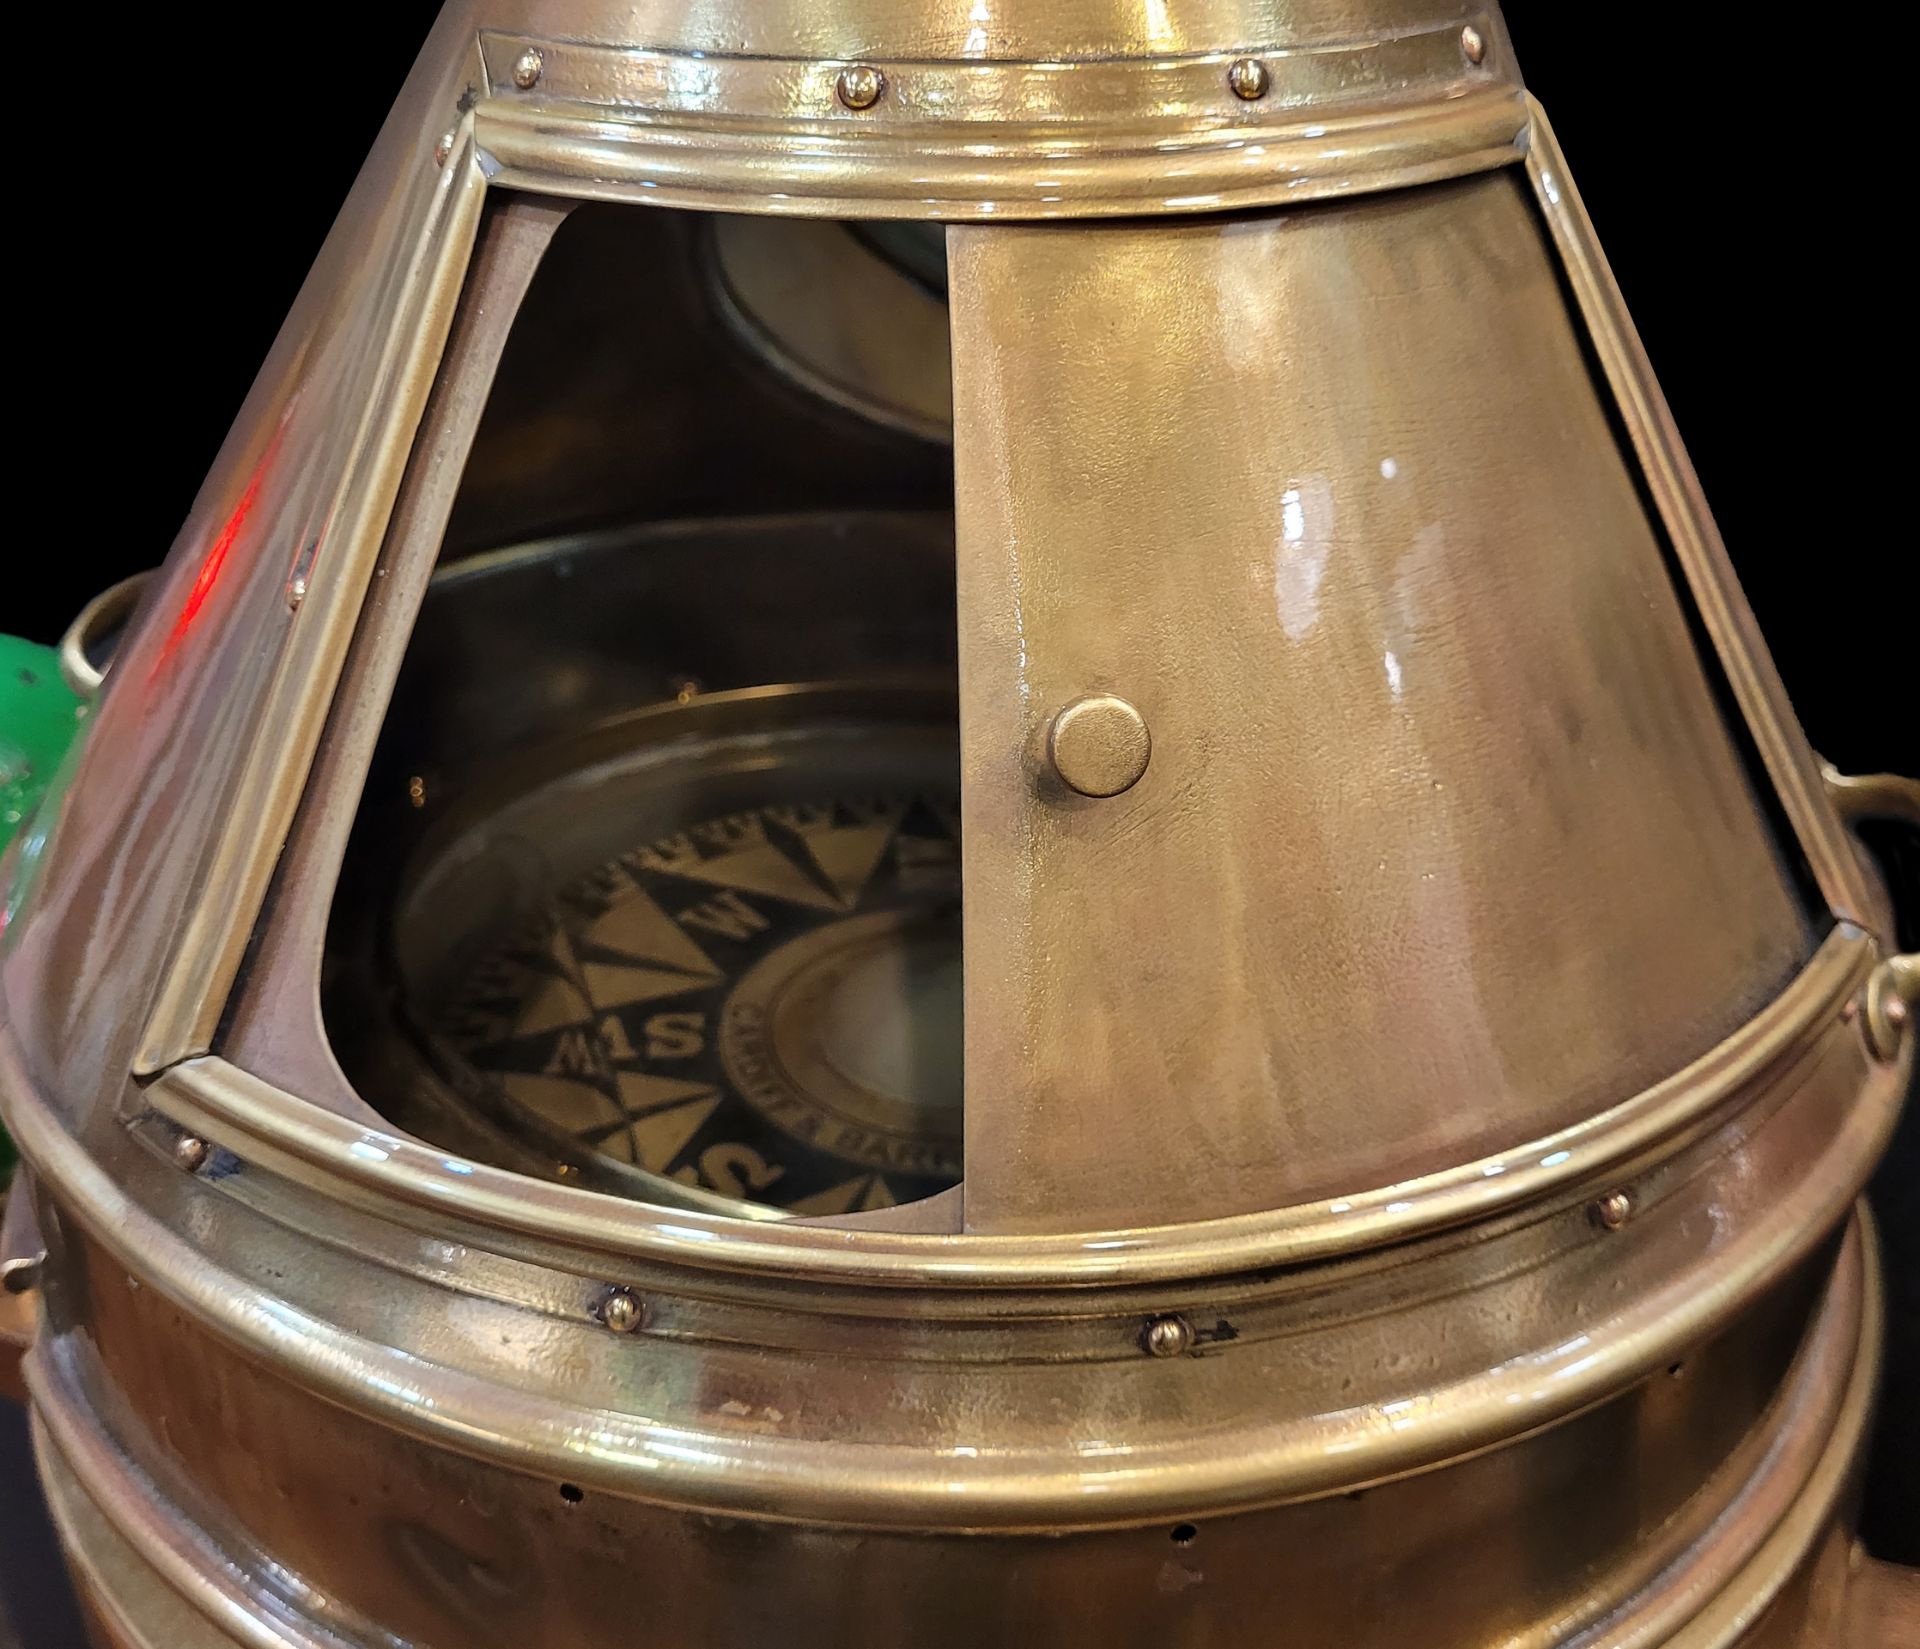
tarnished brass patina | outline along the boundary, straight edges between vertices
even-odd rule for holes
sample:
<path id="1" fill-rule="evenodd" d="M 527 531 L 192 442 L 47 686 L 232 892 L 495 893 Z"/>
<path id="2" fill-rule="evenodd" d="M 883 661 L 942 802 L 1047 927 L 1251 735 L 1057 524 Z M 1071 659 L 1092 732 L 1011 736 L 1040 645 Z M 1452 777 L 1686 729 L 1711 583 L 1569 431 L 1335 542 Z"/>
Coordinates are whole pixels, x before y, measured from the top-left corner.
<path id="1" fill-rule="evenodd" d="M 8 1210 L 0 1350 L 22 1348 L 43 1480 L 101 1643 L 148 1649 L 1315 1645 L 1743 1649 L 1878 1642 L 1913 1596 L 1850 1537 L 1883 1311 L 1871 1225 L 1856 1201 L 1913 1078 L 1916 970 L 1849 821 L 1914 808 L 1912 781 L 1823 771 L 1795 723 L 1561 159 L 1492 8 L 1437 14 L 1402 0 L 1228 0 L 1189 6 L 953 0 L 454 0 L 443 15 L 171 556 L 140 591 L 89 613 L 68 665 L 96 700 L 86 742 L 4 863 L 0 1102 L 27 1169 Z"/>

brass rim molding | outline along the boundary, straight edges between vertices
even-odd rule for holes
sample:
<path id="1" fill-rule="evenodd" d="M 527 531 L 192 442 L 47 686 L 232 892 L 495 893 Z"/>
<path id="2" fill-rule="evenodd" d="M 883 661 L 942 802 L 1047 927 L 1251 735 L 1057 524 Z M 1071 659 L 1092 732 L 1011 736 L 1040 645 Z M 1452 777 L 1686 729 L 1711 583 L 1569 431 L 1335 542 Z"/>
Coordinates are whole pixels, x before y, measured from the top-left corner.
<path id="1" fill-rule="evenodd" d="M 590 196 L 783 214 L 1025 219 L 1218 210 L 1436 180 L 1513 160 L 1527 119 L 1517 80 L 1499 51 L 1468 57 L 1463 35 L 1491 29 L 1485 14 L 1363 41 L 1293 42 L 1258 53 L 1260 91 L 1248 98 L 1245 50 L 1090 58 L 1070 61 L 910 60 L 880 64 L 878 91 L 850 105 L 843 80 L 874 66 L 830 60 L 621 49 L 484 31 L 485 94 L 475 111 L 477 141 L 501 183 Z"/>
<path id="2" fill-rule="evenodd" d="M 1660 1592 L 1583 1630 L 1569 1641 L 1580 1649 L 1656 1649 L 1735 1649 L 1815 1554 L 1822 1538 L 1832 1530 L 1858 1471 L 1875 1394 L 1886 1303 L 1872 1223 L 1862 1206 L 1851 1229 L 1830 1296 L 1819 1309 L 1817 1325 L 1776 1406 L 1785 1409 L 1827 1401 L 1819 1421 L 1803 1428 L 1780 1427 L 1769 1458 L 1699 1543 L 1688 1588 Z M 1844 1324 L 1858 1289 L 1853 1355 L 1845 1355 L 1846 1327 L 1833 1328 L 1836 1316 Z"/>
<path id="3" fill-rule="evenodd" d="M 220 838 L 206 877 L 232 896 L 193 905 L 133 1064 L 137 1072 L 157 1071 L 180 1055 L 182 1044 L 209 1044 L 313 760 L 419 424 L 453 320 L 486 196 L 485 178 L 474 160 L 470 120 L 464 125 L 414 240 L 399 299 L 378 343 L 378 387 L 344 462 L 339 491 L 328 512 L 323 559 L 320 537 L 291 551 L 282 595 L 292 617 L 261 703 L 260 725 L 271 732 L 257 739 L 240 776 L 232 829 Z M 206 566 L 219 573 L 210 553 Z"/>
<path id="4" fill-rule="evenodd" d="M 1674 1077 L 1565 1131 L 1417 1180 L 1274 1211 L 1154 1229 L 1053 1236 L 925 1235 L 747 1220 L 678 1209 L 656 1210 L 460 1159 L 399 1134 L 374 1130 L 265 1083 L 217 1057 L 175 1065 L 146 1088 L 143 1100 L 184 1128 L 312 1184 L 421 1217 L 439 1214 L 602 1251 L 747 1272 L 759 1269 L 826 1280 L 955 1289 L 981 1283 L 1048 1288 L 1115 1282 L 1154 1282 L 1239 1272 L 1380 1247 L 1511 1210 L 1617 1171 L 1623 1163 L 1684 1145 L 1707 1120 L 1793 1080 L 1816 1049 L 1855 1041 L 1849 1005 L 1868 977 L 1877 951 L 1863 935 L 1844 927 L 1835 931 L 1790 988 L 1726 1042 Z M 1897 1076 L 1891 1071 L 1867 1079 L 1897 1094 Z"/>
<path id="5" fill-rule="evenodd" d="M 129 1644 L 144 1649 L 351 1649 L 384 1641 L 362 1623 L 347 1637 L 320 1624 L 326 1613 L 308 1592 L 294 1605 L 271 1595 L 263 1577 L 271 1572 L 256 1553 L 220 1552 L 181 1507 L 160 1497 L 152 1484 L 53 1381 L 35 1384 L 32 1429 L 48 1509 L 86 1601 Z M 254 1579 L 252 1588 L 235 1578 L 239 1573 Z M 293 1577 L 278 1575 L 283 1592 Z"/>
<path id="6" fill-rule="evenodd" d="M 36 1106 L 15 1106 L 23 1142 L 68 1217 L 118 1263 L 234 1347 L 333 1402 L 456 1452 L 666 1505 L 868 1527 L 1052 1528 L 1116 1524 L 1269 1505 L 1424 1469 L 1539 1429 L 1616 1394 L 1717 1332 L 1826 1241 L 1889 1133 L 1899 1100 L 1891 1066 L 1859 1095 L 1863 1046 L 1853 1037 L 1803 1065 L 1799 1087 L 1633 1179 L 1633 1216 L 1615 1229 L 1581 1196 L 1530 1216 L 1331 1267 L 1080 1296 L 1064 1323 L 1058 1292 L 1021 1295 L 1009 1277 L 973 1271 L 1000 1287 L 909 1294 L 926 1269 L 867 1265 L 860 1289 L 805 1289 L 795 1264 L 719 1291 L 687 1266 L 691 1221 L 668 1268 L 628 1269 L 616 1244 L 577 1231 L 568 1246 L 523 1247 L 468 1226 L 446 1207 L 418 1227 L 480 1255 L 524 1256 L 481 1289 L 534 1291 L 500 1303 L 517 1314 L 530 1305 L 593 1356 L 606 1355 L 605 1290 L 626 1288 L 654 1304 L 641 1336 L 651 1357 L 708 1356 L 715 1346 L 809 1334 L 808 1317 L 836 1324 L 837 1354 L 858 1365 L 862 1335 L 882 1351 L 905 1299 L 927 1326 L 951 1318 L 921 1354 L 954 1371 L 977 1359 L 1009 1359 L 1006 1401 L 1081 1360 L 1137 1363 L 1143 1322 L 1176 1309 L 1201 1326 L 1233 1320 L 1230 1342 L 1162 1366 L 1188 1396 L 1239 1415 L 1233 1429 L 1143 1431 L 1111 1481 L 1061 1439 L 995 1444 L 931 1481 L 915 1474 L 920 1445 L 775 1432 L 715 1415 L 684 1415 L 670 1430 L 606 1405 L 576 1371 L 564 1394 L 514 1388 L 504 1371 L 446 1364 L 405 1338 L 441 1320 L 444 1279 L 418 1272 L 419 1308 L 370 1332 L 354 1327 L 355 1302 L 302 1306 L 294 1253 L 321 1214 L 356 1256 L 379 1263 L 389 1294 L 419 1265 L 399 1211 L 334 1185 L 317 1199 L 300 1195 L 271 1148 L 215 1163 L 204 1149 L 184 1158 L 163 1124 L 136 1131 L 110 1173 Z M 1454 1341 L 1455 1373 L 1429 1370 L 1417 1406 L 1402 1401 L 1384 1348 L 1362 1343 L 1389 1298 L 1395 1337 L 1444 1332 L 1413 1321 L 1468 1289 L 1568 1302 L 1498 1348 Z M 1322 1394 L 1272 1412 L 1260 1361 L 1288 1353 L 1310 1367 L 1380 1368 L 1377 1393 Z M 175 1233 L 186 1206 L 161 1221 L 154 1197 L 227 1202 L 220 1220 L 251 1222 L 254 1235 L 225 1255 Z M 1329 1298 L 1345 1288 L 1361 1316 L 1322 1328 L 1340 1343 L 1301 1356 L 1285 1342 L 1303 1299 Z M 1609 1283 L 1604 1321 L 1578 1308 L 1598 1264 Z M 834 1243 L 856 1233 L 784 1226 L 769 1233 Z M 1702 1198 L 1710 1199 L 1712 1241 L 1701 1245 Z M 1510 1309 L 1488 1300 L 1482 1316 L 1507 1324 Z M 1719 1167 L 1729 1149 L 1744 1159 L 1738 1177 Z M 240 1274 L 266 1265 L 277 1284 Z"/>
<path id="7" fill-rule="evenodd" d="M 1645 1569 L 1611 1575 L 1563 1641 L 1628 1649 L 1684 1644 L 1687 1649 L 1732 1649 L 1766 1613 L 1829 1537 L 1859 1463 L 1882 1331 L 1882 1289 L 1864 1210 L 1852 1225 L 1785 1381 L 1758 1434 L 1713 1477 L 1702 1498 L 1645 1557 Z M 263 1560 L 237 1532 L 203 1523 L 194 1496 L 170 1489 L 96 1427 L 83 1373 L 64 1358 L 37 1352 L 31 1366 L 40 1459 L 55 1516 L 95 1604 L 122 1617 L 125 1630 L 171 1618 L 177 1631 L 204 1624 L 207 1644 L 244 1644 L 250 1649 L 338 1649 L 395 1641 L 295 1574 Z"/>

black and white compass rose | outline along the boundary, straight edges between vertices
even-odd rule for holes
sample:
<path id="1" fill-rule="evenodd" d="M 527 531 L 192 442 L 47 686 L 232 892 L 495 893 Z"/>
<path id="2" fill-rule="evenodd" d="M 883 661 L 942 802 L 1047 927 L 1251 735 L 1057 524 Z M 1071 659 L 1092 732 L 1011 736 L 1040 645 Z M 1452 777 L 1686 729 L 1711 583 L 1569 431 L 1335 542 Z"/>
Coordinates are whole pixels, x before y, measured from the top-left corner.
<path id="1" fill-rule="evenodd" d="M 464 1063 L 541 1126 L 642 1172 L 805 1215 L 846 1214 L 918 1199 L 957 1183 L 961 1172 L 959 846 L 953 799 L 903 794 L 776 804 L 706 820 L 623 853 L 563 891 L 548 909 L 468 969 L 442 1028 Z"/>

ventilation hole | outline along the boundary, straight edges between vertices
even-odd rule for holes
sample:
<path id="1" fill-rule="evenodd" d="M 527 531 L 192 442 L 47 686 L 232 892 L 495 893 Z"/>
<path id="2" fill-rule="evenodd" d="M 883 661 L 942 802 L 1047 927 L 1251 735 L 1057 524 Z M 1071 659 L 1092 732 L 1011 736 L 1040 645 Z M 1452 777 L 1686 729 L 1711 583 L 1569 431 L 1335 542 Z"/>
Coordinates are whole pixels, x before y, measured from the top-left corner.
<path id="1" fill-rule="evenodd" d="M 1668 1365 L 1666 1372 L 1671 1377 L 1677 1377 L 1682 1374 L 1685 1367 L 1684 1361 L 1676 1361 Z"/>
<path id="2" fill-rule="evenodd" d="M 1195 1524 L 1183 1522 L 1175 1526 L 1171 1531 L 1170 1537 L 1173 1544 L 1180 1547 L 1189 1546 L 1196 1540 L 1199 1532 Z"/>
<path id="3" fill-rule="evenodd" d="M 562 1483 L 559 1487 L 559 1492 L 562 1499 L 571 1504 L 578 1504 L 583 1500 L 584 1496 L 583 1490 L 576 1485 L 569 1483 Z"/>

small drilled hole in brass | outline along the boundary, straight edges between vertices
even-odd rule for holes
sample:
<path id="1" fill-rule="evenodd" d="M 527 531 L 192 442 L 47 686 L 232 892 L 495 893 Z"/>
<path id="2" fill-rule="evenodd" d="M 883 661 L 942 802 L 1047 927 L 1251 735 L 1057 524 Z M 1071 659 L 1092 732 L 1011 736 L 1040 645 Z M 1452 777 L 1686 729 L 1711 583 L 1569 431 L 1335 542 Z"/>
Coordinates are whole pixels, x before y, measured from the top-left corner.
<path id="1" fill-rule="evenodd" d="M 576 1485 L 569 1483 L 562 1483 L 559 1487 L 559 1492 L 562 1499 L 570 1504 L 579 1504 L 584 1498 L 584 1491 Z"/>
<path id="2" fill-rule="evenodd" d="M 1684 1371 L 1685 1365 L 1684 1361 L 1675 1361 L 1667 1366 L 1667 1374 L 1671 1377 L 1678 1377 Z"/>
<path id="3" fill-rule="evenodd" d="M 1170 1539 L 1175 1546 L 1182 1547 L 1190 1546 L 1197 1538 L 1199 1530 L 1193 1523 L 1179 1523 L 1171 1530 Z"/>

